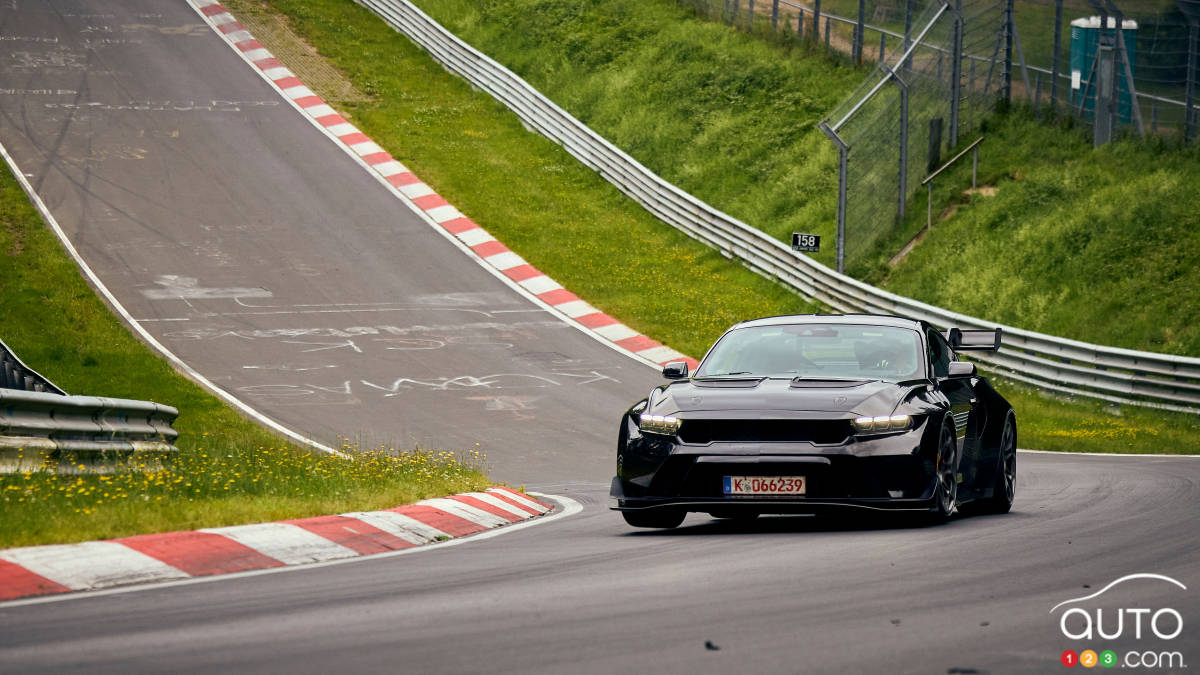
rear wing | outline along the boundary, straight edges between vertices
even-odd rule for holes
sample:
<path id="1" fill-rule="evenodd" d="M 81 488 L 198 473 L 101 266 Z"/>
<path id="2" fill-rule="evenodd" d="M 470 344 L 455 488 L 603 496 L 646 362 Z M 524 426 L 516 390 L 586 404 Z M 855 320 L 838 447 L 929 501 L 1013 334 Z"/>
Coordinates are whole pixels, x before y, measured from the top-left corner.
<path id="1" fill-rule="evenodd" d="M 952 328 L 942 333 L 954 351 L 997 351 L 1001 344 L 1001 328 L 997 327 L 993 330 L 964 330 L 957 328 Z"/>

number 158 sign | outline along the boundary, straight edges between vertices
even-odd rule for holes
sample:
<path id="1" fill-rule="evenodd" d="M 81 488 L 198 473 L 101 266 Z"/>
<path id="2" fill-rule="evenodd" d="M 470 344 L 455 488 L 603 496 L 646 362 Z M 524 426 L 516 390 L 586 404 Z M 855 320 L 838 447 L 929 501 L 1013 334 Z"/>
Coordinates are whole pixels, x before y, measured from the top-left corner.
<path id="1" fill-rule="evenodd" d="M 818 252 L 820 244 L 820 236 L 818 235 L 799 233 L 793 233 L 792 238 L 792 249 L 797 251 L 810 252 Z"/>

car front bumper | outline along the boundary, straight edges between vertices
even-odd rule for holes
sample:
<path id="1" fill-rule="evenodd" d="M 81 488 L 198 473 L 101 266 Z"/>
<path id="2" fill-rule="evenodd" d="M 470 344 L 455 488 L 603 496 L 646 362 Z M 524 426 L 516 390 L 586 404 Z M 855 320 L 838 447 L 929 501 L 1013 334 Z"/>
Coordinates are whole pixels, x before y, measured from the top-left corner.
<path id="1" fill-rule="evenodd" d="M 817 513 L 851 509 L 883 511 L 923 511 L 934 508 L 936 451 L 924 440 L 925 430 L 920 427 L 905 432 L 865 438 L 853 437 L 836 446 L 824 446 L 807 443 L 712 443 L 692 446 L 671 438 L 642 435 L 629 438 L 618 459 L 618 475 L 613 478 L 610 495 L 616 502 L 612 508 L 622 511 L 680 507 L 690 511 L 756 512 L 761 513 Z M 724 476 L 804 476 L 807 487 L 804 495 L 725 495 Z"/>

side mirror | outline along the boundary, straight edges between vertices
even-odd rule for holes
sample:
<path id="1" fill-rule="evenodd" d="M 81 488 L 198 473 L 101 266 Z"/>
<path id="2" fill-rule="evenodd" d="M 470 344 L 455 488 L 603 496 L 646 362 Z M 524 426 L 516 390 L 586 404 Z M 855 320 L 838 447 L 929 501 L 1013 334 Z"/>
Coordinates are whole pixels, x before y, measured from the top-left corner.
<path id="1" fill-rule="evenodd" d="M 958 361 L 949 362 L 948 375 L 949 378 L 957 378 L 972 377 L 977 375 L 977 370 L 974 363 Z"/>
<path id="2" fill-rule="evenodd" d="M 671 380 L 675 380 L 687 378 L 689 374 L 689 369 L 686 362 L 681 361 L 666 364 L 663 368 L 662 373 L 663 377 Z"/>

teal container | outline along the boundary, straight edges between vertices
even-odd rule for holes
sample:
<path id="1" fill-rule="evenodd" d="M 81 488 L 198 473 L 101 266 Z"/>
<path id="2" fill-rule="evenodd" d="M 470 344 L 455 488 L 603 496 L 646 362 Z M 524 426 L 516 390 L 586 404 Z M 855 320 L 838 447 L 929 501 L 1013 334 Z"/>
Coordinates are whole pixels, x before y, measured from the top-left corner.
<path id="1" fill-rule="evenodd" d="M 1098 65 L 1097 54 L 1100 38 L 1100 16 L 1078 18 L 1071 22 L 1070 57 L 1071 78 L 1070 99 L 1072 110 L 1079 110 L 1082 101 L 1082 114 L 1089 119 L 1093 119 L 1098 83 Z M 1118 118 L 1121 123 L 1130 123 L 1132 119 L 1132 95 L 1123 64 L 1114 59 L 1115 76 L 1117 80 Z M 1127 19 L 1123 22 L 1121 33 L 1131 72 L 1136 80 L 1137 22 Z M 1115 18 L 1109 15 L 1107 32 L 1111 33 L 1117 24 Z"/>

